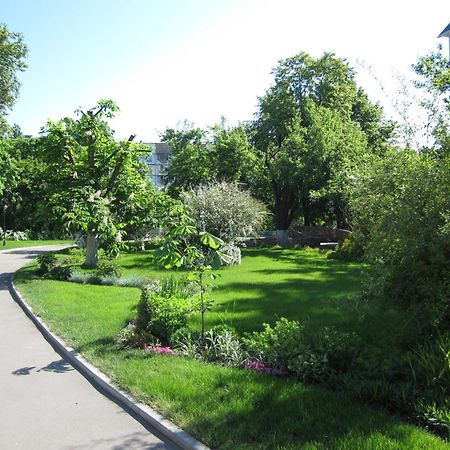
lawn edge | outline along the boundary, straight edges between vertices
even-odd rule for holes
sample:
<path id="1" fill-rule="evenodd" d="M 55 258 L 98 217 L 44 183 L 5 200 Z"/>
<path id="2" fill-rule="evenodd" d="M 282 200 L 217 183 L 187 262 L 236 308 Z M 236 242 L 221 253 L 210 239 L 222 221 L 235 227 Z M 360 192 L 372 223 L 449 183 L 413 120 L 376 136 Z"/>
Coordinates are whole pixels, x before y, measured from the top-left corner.
<path id="1" fill-rule="evenodd" d="M 148 406 L 137 401 L 127 393 L 115 386 L 110 378 L 83 358 L 77 351 L 70 347 L 58 336 L 51 331 L 44 321 L 35 315 L 32 308 L 21 295 L 14 283 L 14 274 L 9 281 L 9 290 L 12 296 L 27 316 L 53 348 L 92 384 L 95 388 L 135 417 L 138 421 L 155 429 L 171 441 L 185 450 L 210 450 L 209 448 L 181 429 L 157 412 Z"/>

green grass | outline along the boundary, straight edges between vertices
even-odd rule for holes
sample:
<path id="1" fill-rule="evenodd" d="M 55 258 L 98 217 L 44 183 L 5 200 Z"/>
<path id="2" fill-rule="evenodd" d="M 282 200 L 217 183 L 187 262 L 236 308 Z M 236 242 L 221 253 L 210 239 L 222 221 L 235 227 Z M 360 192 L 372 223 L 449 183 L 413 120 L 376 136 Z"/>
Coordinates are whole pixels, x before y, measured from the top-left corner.
<path id="1" fill-rule="evenodd" d="M 253 330 L 260 327 L 265 322 L 273 323 L 277 317 L 284 316 L 303 322 L 308 322 L 311 326 L 344 324 L 348 321 L 336 307 L 360 290 L 363 268 L 361 264 L 342 262 L 330 259 L 324 254 L 316 251 L 269 249 L 244 249 L 242 265 L 223 268 L 218 271 L 219 276 L 214 283 L 218 287 L 209 294 L 215 300 L 213 311 L 208 314 L 208 324 L 213 325 L 225 322 L 233 326 L 240 332 Z M 161 269 L 154 263 L 151 252 L 135 252 L 122 255 L 118 261 L 123 271 L 124 276 L 132 274 L 157 278 L 183 275 L 183 271 L 169 271 Z"/>
<path id="2" fill-rule="evenodd" d="M 232 449 L 437 449 L 450 448 L 444 442 L 420 429 L 396 420 L 383 411 L 350 401 L 345 395 L 250 371 L 225 368 L 182 358 L 154 356 L 139 350 L 119 350 L 113 340 L 119 331 L 134 315 L 139 293 L 137 289 L 116 287 L 83 285 L 35 279 L 32 267 L 26 267 L 17 274 L 16 283 L 34 309 L 59 335 L 138 399 L 151 405 L 180 426 L 213 448 Z M 358 265 L 349 265 L 328 259 L 323 254 L 293 250 L 246 250 L 243 266 L 222 269 L 218 288 L 214 293 L 219 310 L 209 314 L 207 320 L 210 325 L 223 320 L 230 321 L 242 331 L 259 328 L 262 321 L 274 322 L 275 315 L 307 320 L 312 328 L 322 323 L 347 326 L 355 317 L 346 318 L 346 308 L 339 308 L 348 295 L 358 290 L 363 268 Z M 158 276 L 162 274 L 151 262 L 149 253 L 132 253 L 122 257 L 125 273 Z"/>
<path id="3" fill-rule="evenodd" d="M 0 251 L 5 250 L 9 250 L 9 249 L 29 247 L 48 245 L 63 244 L 70 244 L 74 241 L 62 240 L 28 240 L 20 241 L 6 240 L 6 246 L 3 245 L 3 239 L 0 242 Z"/>

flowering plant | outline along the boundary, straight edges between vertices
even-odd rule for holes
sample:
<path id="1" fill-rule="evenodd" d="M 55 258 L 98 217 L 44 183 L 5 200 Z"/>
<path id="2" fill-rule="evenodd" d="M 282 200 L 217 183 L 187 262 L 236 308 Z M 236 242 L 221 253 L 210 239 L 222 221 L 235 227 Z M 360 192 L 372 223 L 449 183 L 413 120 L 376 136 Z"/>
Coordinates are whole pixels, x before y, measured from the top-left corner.
<path id="1" fill-rule="evenodd" d="M 176 355 L 175 351 L 169 347 L 165 347 L 158 345 L 148 345 L 143 348 L 147 351 L 152 352 L 159 354 Z"/>

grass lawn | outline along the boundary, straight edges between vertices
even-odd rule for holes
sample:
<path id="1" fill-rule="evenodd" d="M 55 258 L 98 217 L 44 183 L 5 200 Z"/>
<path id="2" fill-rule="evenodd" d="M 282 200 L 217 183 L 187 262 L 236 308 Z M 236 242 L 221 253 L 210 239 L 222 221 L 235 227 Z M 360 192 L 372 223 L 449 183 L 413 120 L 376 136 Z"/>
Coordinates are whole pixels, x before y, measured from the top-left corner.
<path id="1" fill-rule="evenodd" d="M 362 276 L 362 268 L 361 264 L 345 263 L 328 259 L 327 255 L 314 251 L 285 250 L 277 249 L 244 249 L 242 265 L 223 268 L 218 272 L 219 276 L 215 281 L 217 288 L 212 291 L 211 295 L 215 302 L 212 312 L 208 313 L 208 323 L 213 326 L 224 322 L 235 327 L 240 332 L 260 328 L 263 322 L 273 323 L 277 317 L 283 316 L 313 324 L 334 325 L 347 320 L 336 308 L 340 301 L 344 301 L 359 290 Z M 144 275 L 156 278 L 173 275 L 180 276 L 184 271 L 169 271 L 158 268 L 153 261 L 151 252 L 134 252 L 122 256 L 118 262 L 124 270 L 124 275 L 131 274 Z"/>
<path id="2" fill-rule="evenodd" d="M 74 241 L 60 240 L 26 240 L 20 241 L 6 240 L 6 246 L 3 245 L 3 239 L 0 242 L 0 251 L 5 250 L 17 248 L 31 247 L 38 246 L 48 245 L 61 244 L 70 244 Z"/>
<path id="3" fill-rule="evenodd" d="M 345 395 L 250 371 L 222 367 L 171 356 L 153 356 L 141 350 L 118 350 L 114 340 L 120 329 L 134 316 L 140 291 L 133 288 L 82 285 L 34 278 L 33 266 L 21 270 L 16 277 L 18 287 L 39 315 L 65 340 L 136 397 L 149 404 L 212 448 L 233 449 L 437 449 L 450 448 L 446 443 L 420 429 L 396 420 L 384 411 L 350 401 Z M 214 295 L 216 302 L 214 309 L 207 317 L 208 324 L 231 323 L 241 331 L 260 328 L 262 321 L 273 322 L 278 315 L 300 320 L 312 328 L 325 324 L 333 324 L 343 328 L 359 326 L 354 308 L 347 308 L 347 297 L 358 290 L 363 270 L 361 266 L 327 259 L 326 255 L 299 250 L 263 250 L 251 249 L 245 251 L 242 266 L 222 269 Z M 162 273 L 151 263 L 151 252 L 135 252 L 121 257 L 124 272 L 159 277 Z"/>

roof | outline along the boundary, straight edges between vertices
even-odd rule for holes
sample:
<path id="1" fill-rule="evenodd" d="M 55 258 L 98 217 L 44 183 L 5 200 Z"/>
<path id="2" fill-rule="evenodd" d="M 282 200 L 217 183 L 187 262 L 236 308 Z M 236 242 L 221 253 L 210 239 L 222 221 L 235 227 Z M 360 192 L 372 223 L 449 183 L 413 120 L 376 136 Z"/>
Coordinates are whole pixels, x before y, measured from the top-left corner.
<path id="1" fill-rule="evenodd" d="M 450 39 L 450 22 L 443 31 L 439 34 L 438 38 L 445 37 L 449 37 Z"/>

